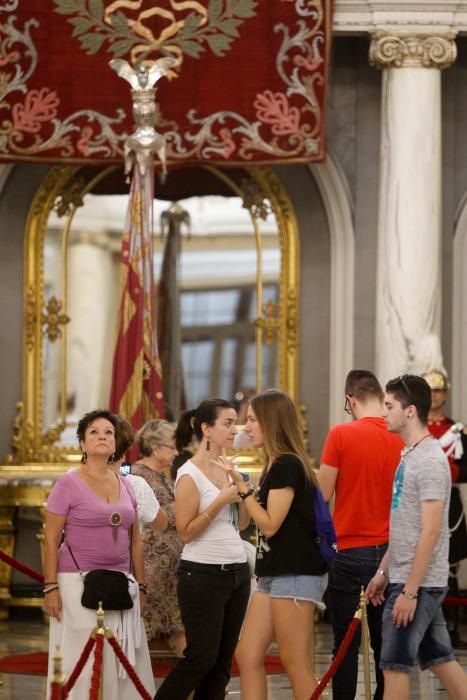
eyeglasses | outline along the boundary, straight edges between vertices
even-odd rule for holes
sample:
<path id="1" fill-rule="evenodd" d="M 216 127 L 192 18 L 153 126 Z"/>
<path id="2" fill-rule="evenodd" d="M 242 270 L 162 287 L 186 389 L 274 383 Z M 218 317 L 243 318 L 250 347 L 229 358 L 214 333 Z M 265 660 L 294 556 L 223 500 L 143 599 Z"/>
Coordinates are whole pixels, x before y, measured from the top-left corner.
<path id="1" fill-rule="evenodd" d="M 345 403 L 344 410 L 347 414 L 352 415 L 352 411 L 350 407 L 349 398 L 349 397 L 353 395 L 346 395 L 345 399 Z"/>
<path id="2" fill-rule="evenodd" d="M 177 450 L 176 446 L 165 443 L 159 443 L 159 446 L 166 447 L 166 448 L 176 452 Z"/>

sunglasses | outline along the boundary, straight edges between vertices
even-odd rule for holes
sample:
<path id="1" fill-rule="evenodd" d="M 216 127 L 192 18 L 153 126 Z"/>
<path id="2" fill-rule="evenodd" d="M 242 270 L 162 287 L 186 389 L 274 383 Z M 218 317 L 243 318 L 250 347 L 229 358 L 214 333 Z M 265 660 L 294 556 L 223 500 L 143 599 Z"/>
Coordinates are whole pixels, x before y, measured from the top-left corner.
<path id="1" fill-rule="evenodd" d="M 402 384 L 403 389 L 412 404 L 414 400 L 413 395 L 407 383 L 408 374 L 402 375 L 388 383 L 388 388 L 395 389 L 398 384 Z"/>

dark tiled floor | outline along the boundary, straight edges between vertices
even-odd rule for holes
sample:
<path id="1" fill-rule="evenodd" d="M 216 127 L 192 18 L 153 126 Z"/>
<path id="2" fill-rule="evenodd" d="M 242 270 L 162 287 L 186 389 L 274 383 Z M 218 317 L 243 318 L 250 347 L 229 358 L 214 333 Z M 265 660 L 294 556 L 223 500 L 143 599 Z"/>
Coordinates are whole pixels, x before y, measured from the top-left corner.
<path id="1" fill-rule="evenodd" d="M 28 615 L 22 610 L 20 615 L 16 615 L 11 619 L 0 623 L 0 657 L 10 654 L 47 650 L 47 626 L 42 621 L 37 611 L 33 611 Z M 0 700 L 44 700 L 46 683 L 44 677 L 1 674 Z M 429 672 L 421 672 L 416 668 L 413 673 L 411 700 L 444 700 L 448 696 Z M 328 624 L 321 622 L 316 626 L 315 643 L 315 672 L 319 678 L 328 667 L 331 660 L 330 652 L 331 646 L 331 632 Z M 269 700 L 292 700 L 290 685 L 286 676 L 282 675 L 269 676 Z M 229 695 L 233 698 L 240 698 L 239 682 L 238 678 L 233 678 L 229 686 Z M 363 678 L 361 676 L 356 700 L 364 700 Z M 467 651 L 458 654 L 459 660 L 467 672 Z M 467 625 L 462 625 L 462 635 L 467 639 Z M 322 697 L 330 698 L 331 694 L 329 690 Z"/>

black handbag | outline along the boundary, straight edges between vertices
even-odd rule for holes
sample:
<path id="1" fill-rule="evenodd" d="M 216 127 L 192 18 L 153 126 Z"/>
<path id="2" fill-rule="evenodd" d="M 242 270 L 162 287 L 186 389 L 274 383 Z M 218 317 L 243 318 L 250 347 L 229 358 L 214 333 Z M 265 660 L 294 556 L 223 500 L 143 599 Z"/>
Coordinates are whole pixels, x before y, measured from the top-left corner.
<path id="1" fill-rule="evenodd" d="M 133 608 L 133 601 L 129 592 L 129 578 L 124 572 L 115 570 L 101 569 L 90 570 L 87 574 L 83 575 L 79 567 L 71 549 L 67 543 L 68 548 L 79 573 L 83 579 L 84 587 L 83 593 L 81 599 L 82 606 L 91 609 L 97 610 L 100 602 L 104 610 L 126 610 Z"/>
<path id="2" fill-rule="evenodd" d="M 84 607 L 97 610 L 100 601 L 104 610 L 125 610 L 133 608 L 133 601 L 129 592 L 129 580 L 123 571 L 100 569 L 95 569 L 87 573 L 84 577 L 84 589 L 81 599 L 81 603 Z"/>

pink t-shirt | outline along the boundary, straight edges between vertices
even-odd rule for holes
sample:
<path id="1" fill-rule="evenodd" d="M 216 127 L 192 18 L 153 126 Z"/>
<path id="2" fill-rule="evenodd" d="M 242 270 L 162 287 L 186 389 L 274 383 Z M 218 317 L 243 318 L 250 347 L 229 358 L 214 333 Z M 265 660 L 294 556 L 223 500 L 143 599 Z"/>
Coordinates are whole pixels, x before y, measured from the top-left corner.
<path id="1" fill-rule="evenodd" d="M 128 571 L 130 562 L 129 551 L 129 529 L 136 518 L 136 500 L 131 485 L 125 483 L 119 475 L 120 491 L 118 502 L 110 504 L 102 500 L 79 476 L 77 470 L 73 470 L 59 478 L 50 492 L 47 503 L 47 511 L 54 514 L 65 516 L 64 541 L 59 549 L 58 560 L 58 573 L 75 573 L 77 569 L 66 544 L 69 543 L 79 567 L 83 571 L 99 568 L 107 568 Z M 111 527 L 110 520 L 112 513 L 119 513 L 123 519 L 119 527 Z"/>

